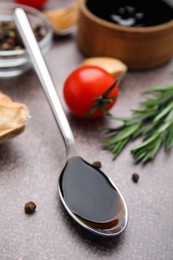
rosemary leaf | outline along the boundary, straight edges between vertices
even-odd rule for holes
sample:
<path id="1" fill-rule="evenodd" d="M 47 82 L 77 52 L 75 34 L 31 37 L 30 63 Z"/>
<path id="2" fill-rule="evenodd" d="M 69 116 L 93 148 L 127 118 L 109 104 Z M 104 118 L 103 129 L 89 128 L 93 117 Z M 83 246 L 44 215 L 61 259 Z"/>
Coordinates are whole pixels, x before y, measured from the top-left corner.
<path id="1" fill-rule="evenodd" d="M 116 144 L 114 148 L 112 151 L 114 155 L 113 160 L 115 160 L 119 154 L 120 154 L 122 150 L 126 145 L 129 141 L 131 139 L 129 138 L 125 138 L 125 139 L 118 143 L 117 142 L 117 146 Z"/>
<path id="2" fill-rule="evenodd" d="M 173 146 L 173 122 L 172 122 L 167 130 L 167 131 L 164 144 L 165 144 L 165 148 L 166 150 L 170 150 Z"/>
<path id="3" fill-rule="evenodd" d="M 149 161 L 154 158 L 159 149 L 161 145 L 161 142 L 162 140 L 160 135 L 155 135 L 153 136 L 148 138 L 140 145 L 132 149 L 131 148 L 131 153 L 132 153 L 136 161 L 136 162 L 140 162 L 145 163 Z M 140 156 L 141 155 L 143 156 Z"/>
<path id="4" fill-rule="evenodd" d="M 170 85 L 166 86 L 155 86 L 144 92 L 144 93 L 149 94 L 156 92 L 168 92 L 169 90 L 173 92 L 173 85 L 168 86 Z"/>
<path id="5" fill-rule="evenodd" d="M 171 111 L 173 111 L 173 102 L 172 102 L 164 109 L 154 118 L 154 122 L 157 122 L 158 121 L 167 114 Z"/>

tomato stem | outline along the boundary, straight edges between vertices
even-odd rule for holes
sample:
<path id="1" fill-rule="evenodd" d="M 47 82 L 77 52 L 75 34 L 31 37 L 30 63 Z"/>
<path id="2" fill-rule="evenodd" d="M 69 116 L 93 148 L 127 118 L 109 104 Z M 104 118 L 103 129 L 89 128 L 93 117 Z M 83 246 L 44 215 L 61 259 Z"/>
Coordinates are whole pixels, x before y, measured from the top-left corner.
<path id="1" fill-rule="evenodd" d="M 91 115 L 95 112 L 96 112 L 97 109 L 101 109 L 105 115 L 109 115 L 110 117 L 111 113 L 108 110 L 106 104 L 111 103 L 117 98 L 117 96 L 109 97 L 108 98 L 109 93 L 113 90 L 119 81 L 120 80 L 116 80 L 102 95 L 96 98 L 94 98 L 95 105 L 94 103 L 93 107 L 83 116 L 86 117 L 87 117 Z"/>

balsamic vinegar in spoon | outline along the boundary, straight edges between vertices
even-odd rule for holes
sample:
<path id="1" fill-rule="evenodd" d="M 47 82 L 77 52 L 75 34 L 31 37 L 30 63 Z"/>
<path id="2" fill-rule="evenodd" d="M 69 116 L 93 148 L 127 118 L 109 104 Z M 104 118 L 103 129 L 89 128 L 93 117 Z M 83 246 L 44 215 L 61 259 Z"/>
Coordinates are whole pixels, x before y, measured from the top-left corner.
<path id="1" fill-rule="evenodd" d="M 109 229 L 113 227 L 118 226 L 122 224 L 123 217 L 125 213 L 122 199 L 119 194 L 117 190 L 105 174 L 79 157 L 71 157 L 67 162 L 61 174 L 59 182 L 60 190 L 63 198 L 66 204 L 73 214 L 77 216 L 84 223 L 88 225 L 97 229 L 102 228 Z"/>

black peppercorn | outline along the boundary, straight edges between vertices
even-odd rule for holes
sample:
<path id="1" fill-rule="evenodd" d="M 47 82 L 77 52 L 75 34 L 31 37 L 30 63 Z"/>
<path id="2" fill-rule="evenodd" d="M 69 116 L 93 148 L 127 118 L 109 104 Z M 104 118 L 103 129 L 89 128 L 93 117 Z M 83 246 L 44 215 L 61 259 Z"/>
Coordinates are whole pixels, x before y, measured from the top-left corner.
<path id="1" fill-rule="evenodd" d="M 27 214 L 31 214 L 34 213 L 34 212 L 36 208 L 36 204 L 34 202 L 30 201 L 26 203 L 24 209 L 25 209 L 25 213 Z"/>
<path id="2" fill-rule="evenodd" d="M 133 172 L 132 177 L 133 182 L 137 183 L 139 180 L 139 174 L 135 173 L 134 174 Z"/>
<path id="3" fill-rule="evenodd" d="M 100 161 L 96 161 L 92 164 L 95 168 L 99 169 L 103 166 L 102 165 Z"/>
<path id="4" fill-rule="evenodd" d="M 3 22 L 0 22 L 0 51 L 17 50 L 25 48 L 18 32 L 14 22 L 9 21 L 5 22 L 1 21 Z M 33 27 L 33 31 L 38 42 L 44 38 L 45 34 L 44 28 L 40 25 L 37 25 L 34 29 Z"/>

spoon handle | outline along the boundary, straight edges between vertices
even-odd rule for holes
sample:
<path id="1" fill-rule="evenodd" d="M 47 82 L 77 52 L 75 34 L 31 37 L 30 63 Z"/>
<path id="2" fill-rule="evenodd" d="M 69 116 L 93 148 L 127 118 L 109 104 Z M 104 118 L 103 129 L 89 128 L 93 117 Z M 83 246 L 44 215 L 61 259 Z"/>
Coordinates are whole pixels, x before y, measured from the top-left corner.
<path id="1" fill-rule="evenodd" d="M 67 156 L 68 157 L 76 156 L 77 154 L 75 142 L 71 129 L 59 99 L 56 92 L 55 87 L 44 59 L 34 35 L 30 24 L 28 19 L 23 9 L 21 8 L 16 8 L 14 12 L 14 19 L 16 23 L 17 28 L 28 52 L 36 72 L 39 79 L 50 106 L 63 138 L 66 146 Z"/>

